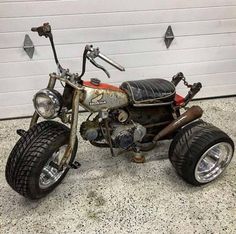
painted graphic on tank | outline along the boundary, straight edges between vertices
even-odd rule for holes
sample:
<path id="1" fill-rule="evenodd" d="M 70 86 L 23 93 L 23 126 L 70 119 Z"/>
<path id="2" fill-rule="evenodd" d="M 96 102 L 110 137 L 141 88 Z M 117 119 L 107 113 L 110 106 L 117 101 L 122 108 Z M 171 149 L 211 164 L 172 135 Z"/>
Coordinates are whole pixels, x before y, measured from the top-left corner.
<path id="1" fill-rule="evenodd" d="M 128 98 L 126 93 L 118 87 L 107 84 L 101 83 L 99 85 L 95 85 L 90 82 L 86 81 L 83 82 L 84 90 L 84 98 L 81 102 L 81 106 L 82 106 L 86 109 L 92 112 L 97 112 L 103 109 L 113 109 L 128 105 Z"/>

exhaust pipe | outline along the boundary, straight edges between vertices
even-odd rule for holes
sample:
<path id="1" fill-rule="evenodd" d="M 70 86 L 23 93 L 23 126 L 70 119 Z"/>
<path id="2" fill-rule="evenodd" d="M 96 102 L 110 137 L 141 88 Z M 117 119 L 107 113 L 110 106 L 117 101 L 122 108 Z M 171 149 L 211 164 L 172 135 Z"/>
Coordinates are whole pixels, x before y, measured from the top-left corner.
<path id="1" fill-rule="evenodd" d="M 189 123 L 201 117 L 203 113 L 203 110 L 198 106 L 193 106 L 190 108 L 185 112 L 181 115 L 175 120 L 163 129 L 155 136 L 151 144 L 140 144 L 139 146 L 141 151 L 148 151 L 152 149 L 156 146 L 158 140 L 173 133 L 180 128 Z"/>
<path id="2" fill-rule="evenodd" d="M 169 135 L 176 131 L 178 129 L 202 116 L 203 112 L 203 110 L 198 106 L 193 106 L 186 111 L 186 112 L 181 115 L 175 120 L 162 130 L 154 137 L 153 142 L 156 143 L 157 141 L 165 136 Z"/>

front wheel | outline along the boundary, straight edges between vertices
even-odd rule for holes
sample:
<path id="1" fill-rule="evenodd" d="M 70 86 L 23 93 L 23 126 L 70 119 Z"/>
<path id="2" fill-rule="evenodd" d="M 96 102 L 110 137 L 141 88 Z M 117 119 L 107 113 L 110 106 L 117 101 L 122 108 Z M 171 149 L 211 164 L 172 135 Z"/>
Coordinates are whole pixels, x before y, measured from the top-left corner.
<path id="1" fill-rule="evenodd" d="M 191 184 L 196 185 L 200 185 L 208 183 L 214 180 L 219 177 L 229 164 L 233 156 L 234 150 L 234 144 L 230 137 L 225 133 L 218 128 L 212 125 L 199 120 L 188 125 L 179 132 L 175 137 L 171 144 L 169 152 L 169 159 L 179 175 L 186 181 Z"/>
<path id="2" fill-rule="evenodd" d="M 38 199 L 45 196 L 58 186 L 68 172 L 69 168 L 64 168 L 60 171 L 56 169 L 55 164 L 58 164 L 63 156 L 67 147 L 69 140 L 70 129 L 64 125 L 60 123 L 52 121 L 44 121 L 46 122 L 41 122 L 35 125 L 26 132 L 23 135 L 18 141 L 11 152 L 7 162 L 5 174 L 8 184 L 17 192 L 22 195 L 31 199 Z M 77 148 L 77 139 L 75 145 L 75 146 L 68 160 L 68 165 L 75 159 Z"/>

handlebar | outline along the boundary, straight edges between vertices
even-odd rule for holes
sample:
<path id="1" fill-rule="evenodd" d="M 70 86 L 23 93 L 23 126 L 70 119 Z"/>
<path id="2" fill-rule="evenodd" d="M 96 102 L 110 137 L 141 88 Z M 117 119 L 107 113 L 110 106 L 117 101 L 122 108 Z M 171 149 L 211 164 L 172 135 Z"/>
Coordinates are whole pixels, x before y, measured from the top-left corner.
<path id="1" fill-rule="evenodd" d="M 125 71 L 125 68 L 108 57 L 100 52 L 99 48 L 95 48 L 94 49 L 92 45 L 86 45 L 84 52 L 83 57 L 82 71 L 80 76 L 76 77 L 80 80 L 83 75 L 84 75 L 86 67 L 86 58 L 95 66 L 100 69 L 101 69 L 106 73 L 109 78 L 110 76 L 107 70 L 103 67 L 95 62 L 94 58 L 98 57 L 104 61 L 108 63 L 117 69 L 121 71 Z M 53 52 L 55 61 L 57 65 L 58 69 L 60 73 L 63 73 L 65 69 L 63 69 L 58 60 L 53 40 L 53 36 L 51 31 L 51 27 L 49 23 L 45 23 L 41 26 L 37 27 L 32 27 L 31 30 L 33 32 L 37 32 L 39 36 L 43 36 L 47 38 L 49 38 Z"/>

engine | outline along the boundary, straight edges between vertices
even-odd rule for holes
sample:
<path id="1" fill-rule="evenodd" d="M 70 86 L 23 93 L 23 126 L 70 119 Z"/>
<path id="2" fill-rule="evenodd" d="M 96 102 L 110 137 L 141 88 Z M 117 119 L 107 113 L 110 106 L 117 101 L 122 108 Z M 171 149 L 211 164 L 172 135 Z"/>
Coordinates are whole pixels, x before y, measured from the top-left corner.
<path id="1" fill-rule="evenodd" d="M 109 124 L 110 133 L 112 141 L 113 147 L 127 149 L 132 146 L 137 142 L 141 142 L 143 138 L 146 134 L 146 128 L 140 124 L 139 123 L 129 122 L 124 121 L 126 115 L 122 112 L 117 118 L 110 119 Z M 87 120 L 81 124 L 80 132 L 83 139 L 86 140 L 93 142 L 98 142 L 108 138 L 107 137 L 106 127 L 99 123 L 98 119 L 100 118 L 96 117 L 91 121 L 92 120 Z"/>
<path id="2" fill-rule="evenodd" d="M 114 130 L 112 133 L 111 137 L 115 145 L 120 148 L 127 149 L 133 145 L 134 143 L 139 142 L 142 140 L 146 133 L 146 128 L 141 125 L 137 123 L 133 123 L 131 124 L 123 125 L 119 124 L 118 126 L 114 127 L 113 126 Z"/>

